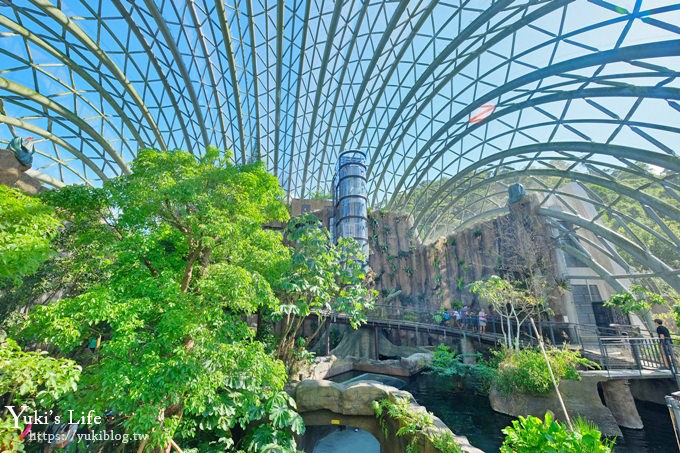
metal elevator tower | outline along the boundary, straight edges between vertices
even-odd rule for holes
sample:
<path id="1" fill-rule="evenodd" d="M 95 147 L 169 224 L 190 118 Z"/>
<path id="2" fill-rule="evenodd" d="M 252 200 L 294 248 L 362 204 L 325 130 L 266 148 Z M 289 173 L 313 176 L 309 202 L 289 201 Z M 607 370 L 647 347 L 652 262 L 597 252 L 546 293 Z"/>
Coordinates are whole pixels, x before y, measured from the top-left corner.
<path id="1" fill-rule="evenodd" d="M 339 237 L 353 237 L 361 246 L 367 262 L 369 250 L 368 235 L 367 194 L 366 163 L 366 154 L 358 150 L 349 150 L 340 153 L 333 182 L 333 215 L 330 220 L 331 232 L 331 238 L 335 243 Z"/>

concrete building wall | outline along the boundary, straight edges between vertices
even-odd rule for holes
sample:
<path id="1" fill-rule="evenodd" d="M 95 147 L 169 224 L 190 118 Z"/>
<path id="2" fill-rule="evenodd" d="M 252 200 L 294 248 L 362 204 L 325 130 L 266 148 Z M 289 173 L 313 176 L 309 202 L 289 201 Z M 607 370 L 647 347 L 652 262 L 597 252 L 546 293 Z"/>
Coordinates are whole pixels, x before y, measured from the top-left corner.
<path id="1" fill-rule="evenodd" d="M 623 278 L 617 280 L 621 287 L 615 289 L 585 263 L 571 256 L 560 248 L 555 249 L 558 274 L 564 279 L 568 281 L 572 290 L 564 294 L 563 303 L 569 322 L 593 325 L 597 323 L 596 314 L 593 308 L 593 303 L 603 302 L 623 288 L 628 288 L 632 283 L 629 279 Z M 598 248 L 615 250 L 613 246 L 589 231 L 581 229 L 577 233 L 585 239 L 575 244 L 589 254 L 595 262 L 612 275 L 625 275 L 628 271 L 616 261 Z M 573 198 L 558 197 L 553 195 L 545 205 L 549 208 L 572 213 L 587 220 L 598 218 L 598 213 L 593 204 L 586 201 Z M 582 198 L 588 198 L 588 194 L 579 183 L 571 182 L 561 187 L 561 191 Z M 644 329 L 645 325 L 637 316 L 633 315 L 628 318 L 631 323 Z M 621 315 L 615 314 L 615 318 Z"/>

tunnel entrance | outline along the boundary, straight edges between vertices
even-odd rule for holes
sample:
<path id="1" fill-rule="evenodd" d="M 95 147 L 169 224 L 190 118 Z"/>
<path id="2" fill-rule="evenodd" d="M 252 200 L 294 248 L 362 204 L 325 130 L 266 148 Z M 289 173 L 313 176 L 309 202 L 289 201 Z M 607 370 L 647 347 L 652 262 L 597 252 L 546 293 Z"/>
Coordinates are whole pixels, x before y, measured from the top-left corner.
<path id="1" fill-rule="evenodd" d="M 305 441 L 303 446 L 303 451 L 310 453 L 343 453 L 347 452 L 360 453 L 380 453 L 381 449 L 378 439 L 369 432 L 359 428 L 351 426 L 310 426 L 305 434 Z"/>

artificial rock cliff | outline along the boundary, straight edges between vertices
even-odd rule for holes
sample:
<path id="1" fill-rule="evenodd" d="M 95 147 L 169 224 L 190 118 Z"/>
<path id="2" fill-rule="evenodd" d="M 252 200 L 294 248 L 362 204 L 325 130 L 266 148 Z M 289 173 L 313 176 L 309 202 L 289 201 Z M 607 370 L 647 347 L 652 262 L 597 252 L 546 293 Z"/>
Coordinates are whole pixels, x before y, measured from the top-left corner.
<path id="1" fill-rule="evenodd" d="M 381 211 L 373 211 L 369 216 L 370 267 L 374 273 L 375 285 L 380 294 L 378 303 L 385 304 L 406 310 L 425 310 L 434 312 L 442 308 L 465 305 L 478 306 L 477 296 L 470 292 L 469 286 L 473 281 L 485 279 L 494 274 L 516 278 L 528 265 L 540 269 L 548 284 L 554 287 L 559 279 L 555 274 L 554 253 L 549 227 L 535 211 L 535 202 L 528 197 L 510 207 L 509 214 L 501 216 L 427 244 L 421 242 L 412 217 Z M 560 314 L 559 304 L 555 304 L 554 310 Z"/>

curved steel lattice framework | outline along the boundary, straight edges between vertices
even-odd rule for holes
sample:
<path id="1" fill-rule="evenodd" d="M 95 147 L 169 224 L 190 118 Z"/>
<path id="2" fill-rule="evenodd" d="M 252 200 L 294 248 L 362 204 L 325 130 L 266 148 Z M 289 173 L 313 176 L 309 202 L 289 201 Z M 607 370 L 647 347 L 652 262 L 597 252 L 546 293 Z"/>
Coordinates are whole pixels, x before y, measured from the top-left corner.
<path id="1" fill-rule="evenodd" d="M 505 187 L 520 180 L 540 201 L 540 213 L 553 220 L 562 241 L 571 235 L 593 242 L 582 230 L 607 240 L 594 245 L 628 270 L 662 277 L 680 291 L 680 229 L 679 162 L 677 148 L 680 141 L 680 3 L 674 1 L 608 0 L 412 0 L 408 1 L 202 0 L 97 0 L 0 0 L 0 139 L 31 135 L 39 139 L 34 167 L 56 182 L 98 184 L 104 179 L 129 172 L 128 163 L 140 147 L 181 148 L 200 154 L 207 144 L 232 150 L 238 163 L 260 159 L 279 177 L 283 188 L 294 197 L 329 192 L 336 157 L 343 148 L 368 151 L 368 180 L 372 206 L 410 211 L 426 238 L 465 227 L 505 211 Z M 468 118 L 483 105 L 495 105 L 493 114 L 477 124 Z M 668 256 L 657 257 L 649 250 L 649 237 L 671 250 Z M 585 219 L 571 205 L 587 199 L 595 213 Z M 631 268 L 621 257 L 635 260 Z"/>

